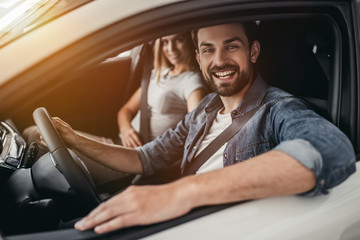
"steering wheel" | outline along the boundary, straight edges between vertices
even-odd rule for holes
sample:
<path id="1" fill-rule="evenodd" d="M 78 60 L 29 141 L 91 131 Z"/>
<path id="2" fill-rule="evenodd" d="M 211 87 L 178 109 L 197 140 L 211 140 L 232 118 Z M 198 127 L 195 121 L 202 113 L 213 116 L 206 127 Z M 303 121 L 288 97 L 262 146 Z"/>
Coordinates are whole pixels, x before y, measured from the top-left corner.
<path id="1" fill-rule="evenodd" d="M 99 198 L 95 191 L 93 184 L 89 180 L 85 174 L 85 173 L 75 161 L 68 149 L 65 145 L 57 130 L 53 124 L 51 118 L 49 114 L 45 108 L 41 107 L 36 109 L 33 113 L 33 117 L 38 129 L 40 133 L 44 139 L 50 152 L 50 155 L 56 168 L 60 171 L 68 182 L 70 186 L 85 208 L 87 208 L 89 211 L 96 207 L 100 202 Z"/>

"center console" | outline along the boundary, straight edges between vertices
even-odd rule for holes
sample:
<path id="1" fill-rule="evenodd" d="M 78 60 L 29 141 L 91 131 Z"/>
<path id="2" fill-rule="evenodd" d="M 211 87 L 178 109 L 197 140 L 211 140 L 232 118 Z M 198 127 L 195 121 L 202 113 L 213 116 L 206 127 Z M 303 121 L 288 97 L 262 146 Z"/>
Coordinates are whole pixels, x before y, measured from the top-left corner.
<path id="1" fill-rule="evenodd" d="M 23 161 L 25 153 L 26 147 L 26 143 L 22 137 L 6 122 L 0 122 L 0 170 L 1 178 L 5 178 L 9 176 L 12 172 L 23 166 Z"/>

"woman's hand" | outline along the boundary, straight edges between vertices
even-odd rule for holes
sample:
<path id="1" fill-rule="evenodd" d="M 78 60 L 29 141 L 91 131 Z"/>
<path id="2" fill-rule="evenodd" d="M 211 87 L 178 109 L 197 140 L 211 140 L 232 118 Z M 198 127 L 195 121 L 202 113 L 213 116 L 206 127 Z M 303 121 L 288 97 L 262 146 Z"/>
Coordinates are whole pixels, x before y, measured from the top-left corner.
<path id="1" fill-rule="evenodd" d="M 121 134 L 121 140 L 124 146 L 129 147 L 136 148 L 134 147 L 142 146 L 142 143 L 140 139 L 139 135 L 135 130 L 135 129 L 131 127 L 131 128 L 122 129 Z"/>

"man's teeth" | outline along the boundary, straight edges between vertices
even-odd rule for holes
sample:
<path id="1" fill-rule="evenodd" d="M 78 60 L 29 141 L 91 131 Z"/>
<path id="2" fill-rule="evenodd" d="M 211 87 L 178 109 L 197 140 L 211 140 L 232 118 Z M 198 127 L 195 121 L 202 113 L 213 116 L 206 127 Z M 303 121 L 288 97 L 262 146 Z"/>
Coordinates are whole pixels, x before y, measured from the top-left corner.
<path id="1" fill-rule="evenodd" d="M 216 77 L 222 78 L 227 77 L 235 73 L 235 71 L 226 71 L 222 72 L 218 72 L 214 73 Z"/>

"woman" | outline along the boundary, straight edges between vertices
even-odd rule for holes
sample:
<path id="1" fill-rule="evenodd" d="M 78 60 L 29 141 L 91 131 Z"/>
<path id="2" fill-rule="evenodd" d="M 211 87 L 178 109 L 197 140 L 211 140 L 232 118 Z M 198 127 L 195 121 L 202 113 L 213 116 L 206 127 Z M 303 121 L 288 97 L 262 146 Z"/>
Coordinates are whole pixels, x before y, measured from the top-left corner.
<path id="1" fill-rule="evenodd" d="M 206 94 L 206 87 L 203 85 L 195 57 L 193 43 L 192 45 L 190 33 L 181 33 L 167 36 L 160 38 L 155 41 L 154 52 L 154 69 L 152 72 L 148 90 L 148 104 L 150 108 L 150 140 L 163 134 L 167 129 L 175 127 L 178 122 L 183 118 L 186 113 L 192 111 Z M 123 145 L 129 147 L 137 147 L 143 144 L 139 135 L 139 113 L 141 94 L 141 88 L 139 88 L 122 108 L 118 111 L 118 124 Z"/>

